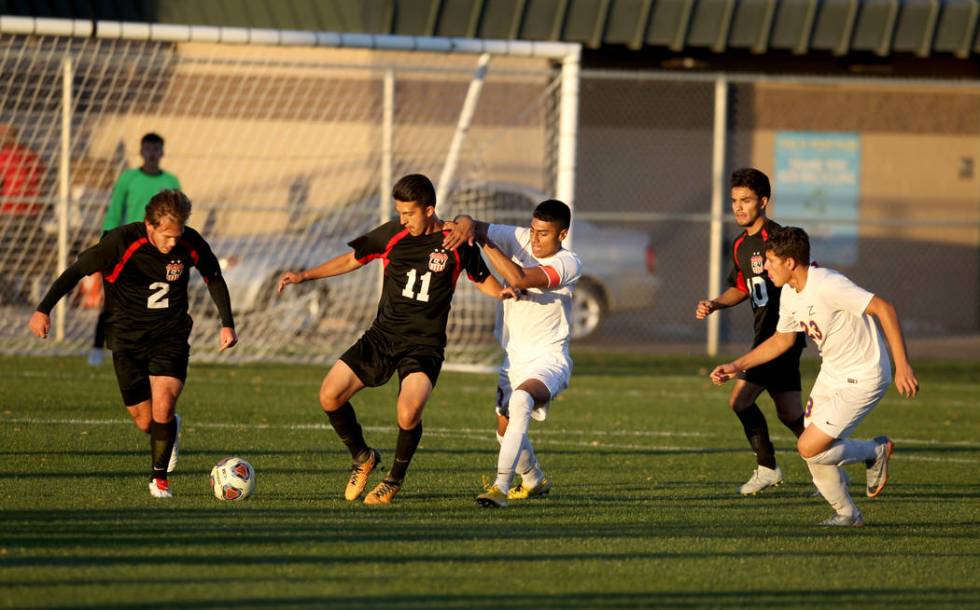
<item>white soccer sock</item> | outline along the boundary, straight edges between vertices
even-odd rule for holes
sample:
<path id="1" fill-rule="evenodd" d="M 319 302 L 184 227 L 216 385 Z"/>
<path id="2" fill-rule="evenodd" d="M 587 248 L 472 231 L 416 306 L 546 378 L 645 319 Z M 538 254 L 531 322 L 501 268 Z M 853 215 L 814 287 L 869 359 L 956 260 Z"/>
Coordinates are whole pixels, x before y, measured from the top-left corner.
<path id="1" fill-rule="evenodd" d="M 528 392 L 521 390 L 515 390 L 511 395 L 508 405 L 509 419 L 507 429 L 503 437 L 498 458 L 498 471 L 495 483 L 498 489 L 506 493 L 512 483 L 520 452 L 525 442 L 530 421 L 530 416 L 534 403 L 534 399 Z"/>
<path id="2" fill-rule="evenodd" d="M 527 488 L 532 488 L 536 486 L 540 483 L 544 476 L 543 472 L 537 459 L 531 442 L 529 436 L 525 434 L 518 460 L 515 470 L 522 476 L 522 484 Z"/>
<path id="3" fill-rule="evenodd" d="M 838 514 L 852 517 L 860 513 L 850 496 L 846 485 L 844 481 L 842 469 L 835 465 L 830 465 L 808 462 L 808 467 L 812 475 L 813 482 L 819 492 L 830 504 Z"/>
<path id="4" fill-rule="evenodd" d="M 852 439 L 845 439 L 834 442 L 826 451 L 806 459 L 808 463 L 814 464 L 842 466 L 846 464 L 875 459 L 877 444 L 873 441 L 868 441 Z"/>

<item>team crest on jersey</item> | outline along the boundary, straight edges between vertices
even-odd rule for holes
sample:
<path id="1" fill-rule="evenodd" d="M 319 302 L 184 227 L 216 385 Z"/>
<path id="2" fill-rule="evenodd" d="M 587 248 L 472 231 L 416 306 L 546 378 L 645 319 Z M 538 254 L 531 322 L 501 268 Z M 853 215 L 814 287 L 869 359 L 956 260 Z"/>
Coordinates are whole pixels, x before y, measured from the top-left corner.
<path id="1" fill-rule="evenodd" d="M 764 269 L 764 264 L 765 260 L 763 256 L 758 252 L 754 252 L 751 258 L 751 269 L 754 274 L 758 275 L 763 273 Z"/>
<path id="2" fill-rule="evenodd" d="M 183 262 L 178 261 L 171 261 L 166 267 L 166 280 L 169 282 L 173 282 L 180 278 L 184 268 Z"/>
<path id="3" fill-rule="evenodd" d="M 442 249 L 430 252 L 428 266 L 429 270 L 436 272 L 440 272 L 445 270 L 448 260 L 448 254 Z"/>

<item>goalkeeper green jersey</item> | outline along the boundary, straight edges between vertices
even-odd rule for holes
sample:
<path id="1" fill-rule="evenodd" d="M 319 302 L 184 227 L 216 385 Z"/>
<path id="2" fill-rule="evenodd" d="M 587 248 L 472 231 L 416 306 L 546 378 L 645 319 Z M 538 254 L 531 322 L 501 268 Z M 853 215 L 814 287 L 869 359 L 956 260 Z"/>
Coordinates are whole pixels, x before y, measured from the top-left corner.
<path id="1" fill-rule="evenodd" d="M 155 175 L 149 174 L 138 168 L 125 170 L 119 178 L 114 188 L 110 204 L 106 214 L 103 226 L 103 231 L 108 231 L 122 225 L 144 220 L 146 206 L 153 197 L 163 190 L 181 188 L 177 177 L 173 174 L 166 171 L 162 171 Z"/>

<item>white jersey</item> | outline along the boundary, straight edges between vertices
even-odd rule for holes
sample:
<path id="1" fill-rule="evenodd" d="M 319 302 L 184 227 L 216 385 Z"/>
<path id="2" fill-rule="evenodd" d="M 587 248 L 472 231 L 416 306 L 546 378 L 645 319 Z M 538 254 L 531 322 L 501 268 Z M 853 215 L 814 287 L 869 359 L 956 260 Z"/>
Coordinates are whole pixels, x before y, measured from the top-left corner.
<path id="1" fill-rule="evenodd" d="M 497 334 L 501 347 L 511 356 L 511 360 L 527 360 L 536 354 L 560 352 L 567 353 L 571 332 L 571 315 L 572 293 L 581 273 L 581 263 L 576 254 L 562 248 L 552 256 L 539 259 L 532 254 L 530 228 L 491 224 L 488 230 L 488 236 L 504 254 L 517 264 L 526 268 L 540 266 L 549 278 L 549 285 L 545 288 L 531 288 L 518 300 L 508 299 L 502 302 L 502 314 L 498 315 Z"/>
<path id="2" fill-rule="evenodd" d="M 826 373 L 843 382 L 852 383 L 891 379 L 891 362 L 881 334 L 872 316 L 864 313 L 874 295 L 836 271 L 810 265 L 804 290 L 798 292 L 788 284 L 782 286 L 777 332 L 806 332 L 818 348 L 822 359 L 821 374 Z"/>

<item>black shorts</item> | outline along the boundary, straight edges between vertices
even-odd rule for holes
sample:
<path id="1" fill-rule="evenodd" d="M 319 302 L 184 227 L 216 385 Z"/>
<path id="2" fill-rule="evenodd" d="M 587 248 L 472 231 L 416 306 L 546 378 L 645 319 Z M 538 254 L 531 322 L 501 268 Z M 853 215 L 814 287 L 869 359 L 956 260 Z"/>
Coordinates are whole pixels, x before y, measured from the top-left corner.
<path id="1" fill-rule="evenodd" d="M 190 347 L 186 337 L 164 339 L 139 346 L 122 347 L 113 351 L 113 362 L 120 391 L 125 405 L 133 406 L 151 398 L 149 376 L 167 376 L 186 381 Z"/>
<path id="2" fill-rule="evenodd" d="M 740 373 L 738 377 L 748 382 L 765 388 L 771 396 L 785 392 L 793 391 L 800 392 L 801 388 L 800 368 L 799 364 L 803 347 L 795 343 L 789 350 L 772 361 Z"/>
<path id="3" fill-rule="evenodd" d="M 340 357 L 367 387 L 376 387 L 386 384 L 397 369 L 400 383 L 410 373 L 423 372 L 435 387 L 444 359 L 444 349 L 438 346 L 420 345 L 392 338 L 370 328 L 363 336 Z"/>

